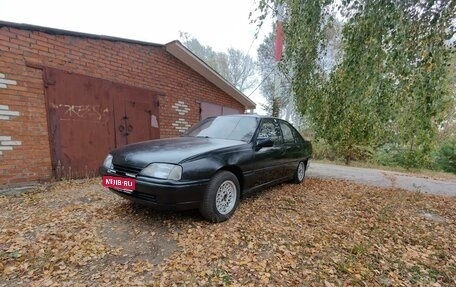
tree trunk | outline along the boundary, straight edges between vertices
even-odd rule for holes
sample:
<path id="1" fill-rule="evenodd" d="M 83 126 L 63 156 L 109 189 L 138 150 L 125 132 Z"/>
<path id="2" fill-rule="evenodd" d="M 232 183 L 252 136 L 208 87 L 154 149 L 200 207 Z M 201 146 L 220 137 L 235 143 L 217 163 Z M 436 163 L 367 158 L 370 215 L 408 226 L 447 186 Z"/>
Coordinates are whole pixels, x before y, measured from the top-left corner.
<path id="1" fill-rule="evenodd" d="M 349 166 L 351 162 L 351 156 L 350 155 L 346 155 L 345 158 L 345 165 Z"/>

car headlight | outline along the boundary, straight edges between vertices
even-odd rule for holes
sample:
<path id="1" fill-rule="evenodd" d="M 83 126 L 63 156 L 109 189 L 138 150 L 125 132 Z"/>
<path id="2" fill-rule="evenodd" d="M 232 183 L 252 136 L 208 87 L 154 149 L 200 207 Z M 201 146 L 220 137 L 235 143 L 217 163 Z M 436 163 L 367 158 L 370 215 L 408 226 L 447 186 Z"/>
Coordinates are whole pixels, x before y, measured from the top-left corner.
<path id="1" fill-rule="evenodd" d="M 179 180 L 181 179 L 182 173 L 182 167 L 178 165 L 161 163 L 153 163 L 148 166 L 141 171 L 140 175 L 162 179 Z"/>
<path id="2" fill-rule="evenodd" d="M 112 162 L 113 156 L 110 154 L 108 154 L 103 163 L 103 166 L 107 169 L 113 169 L 113 165 Z"/>

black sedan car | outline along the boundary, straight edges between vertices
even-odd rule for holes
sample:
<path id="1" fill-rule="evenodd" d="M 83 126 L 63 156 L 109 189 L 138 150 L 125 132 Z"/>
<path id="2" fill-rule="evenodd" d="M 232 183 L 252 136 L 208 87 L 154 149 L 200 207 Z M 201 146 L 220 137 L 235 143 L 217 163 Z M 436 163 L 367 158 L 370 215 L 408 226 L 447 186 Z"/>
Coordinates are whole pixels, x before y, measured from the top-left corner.
<path id="1" fill-rule="evenodd" d="M 215 222 L 225 221 L 233 215 L 239 202 L 240 197 L 248 193 L 286 181 L 302 183 L 312 152 L 311 143 L 303 139 L 292 125 L 281 119 L 255 115 L 231 115 L 207 118 L 193 127 L 181 137 L 146 141 L 128 145 L 114 150 L 108 154 L 100 170 L 103 176 L 103 185 L 122 197 L 157 208 L 172 209 L 199 209 L 205 219 Z"/>

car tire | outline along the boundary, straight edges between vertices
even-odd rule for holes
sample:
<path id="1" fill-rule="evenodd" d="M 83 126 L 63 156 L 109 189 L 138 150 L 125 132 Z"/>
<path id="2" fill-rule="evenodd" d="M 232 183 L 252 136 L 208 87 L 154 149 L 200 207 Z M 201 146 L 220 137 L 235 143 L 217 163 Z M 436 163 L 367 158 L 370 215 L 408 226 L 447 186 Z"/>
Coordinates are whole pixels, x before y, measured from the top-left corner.
<path id="1" fill-rule="evenodd" d="M 304 180 L 307 166 L 306 162 L 302 161 L 300 161 L 297 166 L 295 171 L 293 179 L 293 183 L 298 184 L 302 183 Z"/>
<path id="2" fill-rule="evenodd" d="M 240 188 L 238 179 L 234 174 L 228 171 L 220 171 L 213 176 L 209 183 L 200 207 L 200 213 L 206 220 L 217 223 L 218 222 L 222 222 L 228 220 L 234 213 L 239 202 L 240 194 Z"/>

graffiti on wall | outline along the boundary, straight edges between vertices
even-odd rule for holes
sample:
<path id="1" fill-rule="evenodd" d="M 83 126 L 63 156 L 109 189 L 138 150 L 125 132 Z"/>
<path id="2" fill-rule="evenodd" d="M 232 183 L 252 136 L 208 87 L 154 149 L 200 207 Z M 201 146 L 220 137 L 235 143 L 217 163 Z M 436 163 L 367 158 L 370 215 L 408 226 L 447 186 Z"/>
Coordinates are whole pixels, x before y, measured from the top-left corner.
<path id="1" fill-rule="evenodd" d="M 100 121 L 105 118 L 109 111 L 108 107 L 104 108 L 100 105 L 78 105 L 58 104 L 58 105 L 51 103 L 50 107 L 58 111 L 60 115 L 65 115 L 69 118 L 93 119 L 94 120 Z"/>

